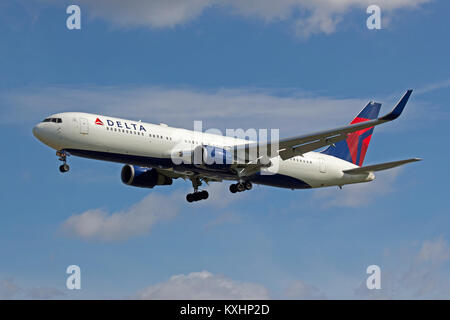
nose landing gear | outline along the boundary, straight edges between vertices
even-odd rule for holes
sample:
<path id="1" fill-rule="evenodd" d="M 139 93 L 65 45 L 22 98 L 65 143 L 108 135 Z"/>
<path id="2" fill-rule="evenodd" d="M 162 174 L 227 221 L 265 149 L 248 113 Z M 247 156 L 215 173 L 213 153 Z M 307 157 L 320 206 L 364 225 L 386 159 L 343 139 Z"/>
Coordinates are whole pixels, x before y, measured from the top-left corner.
<path id="1" fill-rule="evenodd" d="M 245 182 L 241 182 L 234 184 L 230 185 L 230 187 L 229 189 L 231 193 L 242 192 L 246 190 L 251 190 L 252 188 L 252 183 L 249 181 L 243 181 Z"/>
<path id="2" fill-rule="evenodd" d="M 70 169 L 69 165 L 66 163 L 68 154 L 66 152 L 62 151 L 57 151 L 56 155 L 60 158 L 58 160 L 63 162 L 63 163 L 59 168 L 60 172 L 63 173 L 68 172 Z"/>

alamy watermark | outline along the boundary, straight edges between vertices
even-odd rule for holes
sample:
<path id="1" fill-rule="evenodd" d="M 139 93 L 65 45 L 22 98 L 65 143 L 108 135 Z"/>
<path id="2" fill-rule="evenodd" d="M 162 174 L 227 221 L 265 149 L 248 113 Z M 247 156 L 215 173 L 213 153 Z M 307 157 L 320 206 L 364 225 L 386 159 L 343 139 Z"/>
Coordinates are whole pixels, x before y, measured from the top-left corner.
<path id="1" fill-rule="evenodd" d="M 381 289 L 381 268 L 377 265 L 371 265 L 367 267 L 366 272 L 366 273 L 371 275 L 366 279 L 366 285 L 369 290 L 372 290 L 377 289 L 377 290 Z"/>
<path id="2" fill-rule="evenodd" d="M 67 29 L 72 30 L 80 30 L 81 28 L 81 10 L 79 6 L 77 5 L 69 5 L 66 10 L 66 13 L 71 15 L 67 17 L 66 24 Z"/>
<path id="3" fill-rule="evenodd" d="M 366 25 L 369 30 L 380 30 L 381 28 L 381 8 L 377 5 L 371 5 L 367 8 L 366 13 L 371 15 L 367 18 Z"/>
<path id="4" fill-rule="evenodd" d="M 67 277 L 66 284 L 66 288 L 70 290 L 80 290 L 81 288 L 81 270 L 79 266 L 75 265 L 71 265 L 67 267 L 66 272 L 66 273 L 70 275 Z"/>
<path id="5" fill-rule="evenodd" d="M 246 130 L 242 129 L 226 129 L 224 134 L 220 129 L 212 128 L 203 131 L 203 125 L 202 121 L 194 121 L 194 131 L 193 135 L 177 138 L 177 143 L 172 150 L 171 154 L 171 158 L 174 165 L 193 165 L 199 167 L 204 167 L 213 166 L 217 167 L 234 165 L 236 167 L 249 165 L 253 165 L 261 169 L 261 174 L 266 175 L 275 174 L 278 170 L 278 161 L 273 161 L 274 157 L 278 156 L 279 148 L 279 129 L 270 129 L 270 136 L 268 129 L 259 129 L 251 128 Z M 270 170 L 263 170 L 266 168 L 270 168 Z"/>
<path id="6" fill-rule="evenodd" d="M 81 9 L 78 5 L 72 4 L 67 7 L 66 12 L 69 15 L 66 20 L 66 25 L 67 29 L 72 30 L 81 30 Z M 381 10 L 380 6 L 374 4 L 367 7 L 366 12 L 369 16 L 366 21 L 366 25 L 369 30 L 381 30 Z"/>

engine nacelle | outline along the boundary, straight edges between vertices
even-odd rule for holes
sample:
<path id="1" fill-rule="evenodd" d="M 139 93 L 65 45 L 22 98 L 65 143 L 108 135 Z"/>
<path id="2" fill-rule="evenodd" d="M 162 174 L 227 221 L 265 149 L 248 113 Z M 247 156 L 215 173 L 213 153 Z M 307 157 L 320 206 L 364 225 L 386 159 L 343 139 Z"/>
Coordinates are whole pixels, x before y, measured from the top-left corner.
<path id="1" fill-rule="evenodd" d="M 198 146 L 193 150 L 192 157 L 192 163 L 196 166 L 204 168 L 217 169 L 226 169 L 230 167 L 233 163 L 233 156 L 231 152 L 225 149 L 212 146 Z"/>
<path id="2" fill-rule="evenodd" d="M 159 174 L 156 169 L 150 168 L 145 168 L 137 166 L 126 165 L 122 168 L 121 175 L 121 179 L 124 184 L 137 187 L 146 188 L 152 188 L 157 185 L 172 185 L 172 178 Z"/>

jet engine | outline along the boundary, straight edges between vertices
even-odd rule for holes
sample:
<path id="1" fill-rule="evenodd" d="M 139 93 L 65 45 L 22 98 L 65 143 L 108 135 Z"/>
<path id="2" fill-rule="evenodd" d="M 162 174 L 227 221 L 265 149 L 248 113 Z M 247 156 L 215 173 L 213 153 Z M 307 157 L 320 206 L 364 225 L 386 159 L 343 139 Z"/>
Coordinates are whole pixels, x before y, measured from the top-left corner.
<path id="1" fill-rule="evenodd" d="M 121 174 L 121 179 L 124 184 L 137 187 L 146 188 L 152 188 L 157 185 L 172 185 L 172 178 L 163 175 L 159 173 L 155 169 L 129 165 L 125 165 L 122 169 Z"/>

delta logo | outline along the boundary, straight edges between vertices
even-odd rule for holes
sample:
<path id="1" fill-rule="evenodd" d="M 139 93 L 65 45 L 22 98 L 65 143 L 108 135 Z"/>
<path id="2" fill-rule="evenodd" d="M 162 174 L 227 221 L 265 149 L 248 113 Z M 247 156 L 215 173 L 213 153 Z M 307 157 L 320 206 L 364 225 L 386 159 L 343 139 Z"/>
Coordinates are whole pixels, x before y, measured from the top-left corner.
<path id="1" fill-rule="evenodd" d="M 104 125 L 102 121 L 98 118 L 97 118 L 95 122 L 96 125 L 102 125 L 103 126 Z"/>
<path id="2" fill-rule="evenodd" d="M 143 125 L 139 123 L 140 124 L 124 122 L 120 121 L 115 121 L 107 119 L 107 126 L 110 127 L 115 127 L 121 129 L 135 130 L 136 131 L 145 132 L 147 131 Z"/>

